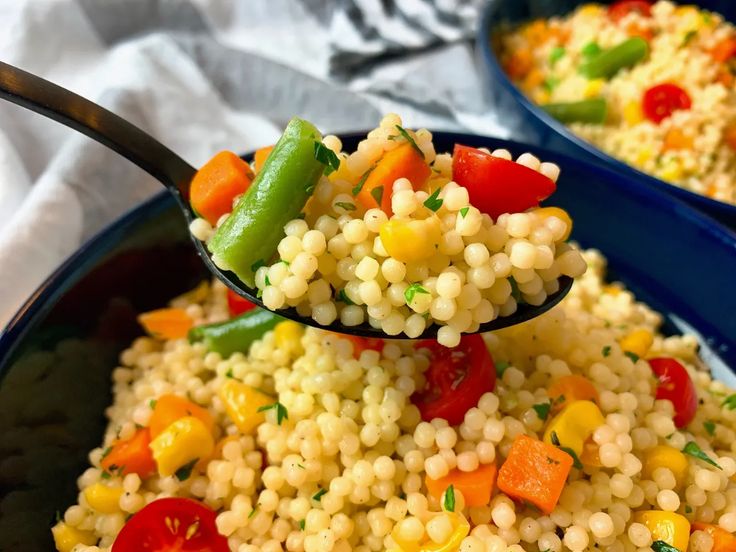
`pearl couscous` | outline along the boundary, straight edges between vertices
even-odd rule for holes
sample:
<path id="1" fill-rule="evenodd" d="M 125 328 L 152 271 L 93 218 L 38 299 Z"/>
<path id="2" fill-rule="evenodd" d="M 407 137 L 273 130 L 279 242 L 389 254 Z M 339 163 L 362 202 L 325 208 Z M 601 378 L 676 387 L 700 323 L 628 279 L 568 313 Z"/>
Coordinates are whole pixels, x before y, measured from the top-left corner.
<path id="1" fill-rule="evenodd" d="M 533 21 L 504 36 L 500 50 L 502 64 L 512 80 L 533 100 L 570 127 L 574 132 L 608 153 L 651 175 L 681 187 L 726 203 L 736 204 L 736 184 L 733 178 L 736 168 L 736 28 L 717 14 L 691 5 L 679 5 L 670 1 L 623 0 L 608 6 L 586 3 L 567 16 Z"/>
<path id="2" fill-rule="evenodd" d="M 280 321 L 245 350 L 224 355 L 184 338 L 172 312 L 182 312 L 195 326 L 228 319 L 235 308 L 221 283 L 207 284 L 175 300 L 163 316 L 142 318 L 143 325 L 157 336 L 138 338 L 122 355 L 112 375 L 114 396 L 102 445 L 89 453 L 90 466 L 78 479 L 79 497 L 52 529 L 59 552 L 138 551 L 144 539 L 164 549 L 248 552 L 411 551 L 477 552 L 600 551 L 609 552 L 729 552 L 736 545 L 736 394 L 699 367 L 696 339 L 689 336 L 664 337 L 657 331 L 662 318 L 620 286 L 604 284 L 605 262 L 599 252 L 586 251 L 589 268 L 562 303 L 533 321 L 482 336 L 466 336 L 453 351 L 428 342 L 364 340 Z"/>

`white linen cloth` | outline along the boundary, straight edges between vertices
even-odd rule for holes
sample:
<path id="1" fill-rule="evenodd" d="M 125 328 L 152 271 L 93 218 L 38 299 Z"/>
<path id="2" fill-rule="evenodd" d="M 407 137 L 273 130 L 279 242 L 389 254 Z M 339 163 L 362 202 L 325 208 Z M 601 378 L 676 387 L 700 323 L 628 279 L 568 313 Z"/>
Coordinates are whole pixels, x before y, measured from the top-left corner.
<path id="1" fill-rule="evenodd" d="M 477 26 L 480 0 L 0 0 L 0 59 L 55 82 L 101 104 L 147 131 L 196 166 L 223 148 L 241 152 L 274 142 L 287 119 L 296 114 L 314 122 L 324 133 L 373 128 L 383 112 L 400 112 L 407 126 L 470 131 L 505 136 L 506 132 L 485 104 L 472 42 Z M 147 174 L 99 144 L 41 116 L 6 102 L 0 102 L 0 329 L 41 282 L 86 240 L 127 210 L 161 189 Z"/>

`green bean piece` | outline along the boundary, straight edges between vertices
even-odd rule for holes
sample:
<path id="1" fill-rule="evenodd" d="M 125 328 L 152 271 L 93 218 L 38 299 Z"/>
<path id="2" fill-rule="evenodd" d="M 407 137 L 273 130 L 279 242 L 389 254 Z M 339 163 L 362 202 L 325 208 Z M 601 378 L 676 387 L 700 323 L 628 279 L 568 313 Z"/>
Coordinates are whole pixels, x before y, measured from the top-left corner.
<path id="1" fill-rule="evenodd" d="M 207 349 L 218 353 L 225 358 L 236 352 L 247 352 L 251 344 L 284 319 L 270 311 L 257 308 L 243 314 L 235 318 L 222 322 L 198 326 L 191 329 L 188 336 L 190 342 L 204 342 Z"/>
<path id="2" fill-rule="evenodd" d="M 556 119 L 566 124 L 577 122 L 588 123 L 601 124 L 605 122 L 607 110 L 607 106 L 604 98 L 595 98 L 576 102 L 547 104 L 539 106 Z"/>
<path id="3" fill-rule="evenodd" d="M 647 55 L 649 47 L 647 42 L 642 37 L 633 37 L 609 49 L 604 50 L 599 53 L 589 57 L 580 67 L 580 73 L 590 79 L 604 78 L 608 79 L 615 75 L 620 69 L 633 66 Z"/>

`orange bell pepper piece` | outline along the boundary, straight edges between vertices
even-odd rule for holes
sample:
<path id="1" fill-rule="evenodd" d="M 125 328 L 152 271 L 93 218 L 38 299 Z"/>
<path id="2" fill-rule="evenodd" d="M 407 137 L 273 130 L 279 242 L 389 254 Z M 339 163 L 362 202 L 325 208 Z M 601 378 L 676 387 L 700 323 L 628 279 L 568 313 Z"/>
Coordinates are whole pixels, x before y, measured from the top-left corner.
<path id="1" fill-rule="evenodd" d="M 718 42 L 710 51 L 711 56 L 717 63 L 724 63 L 734 56 L 736 56 L 736 37 L 732 36 L 728 36 Z"/>
<path id="2" fill-rule="evenodd" d="M 232 211 L 234 198 L 247 190 L 253 180 L 253 175 L 249 165 L 234 153 L 227 151 L 221 151 L 200 168 L 191 182 L 190 195 L 190 202 L 194 210 L 211 224 L 214 225 L 221 216 Z"/>
<path id="3" fill-rule="evenodd" d="M 663 147 L 665 151 L 669 150 L 686 149 L 691 149 L 693 146 L 693 139 L 685 134 L 678 128 L 672 128 L 665 136 Z"/>
<path id="4" fill-rule="evenodd" d="M 727 145 L 736 153 L 736 123 L 730 125 L 725 128 L 723 138 Z"/>
<path id="5" fill-rule="evenodd" d="M 177 339 L 186 337 L 189 331 L 193 326 L 193 321 L 183 308 L 162 308 L 138 315 L 138 321 L 148 334 L 159 339 Z"/>
<path id="6" fill-rule="evenodd" d="M 188 416 L 192 416 L 201 420 L 211 433 L 214 431 L 214 421 L 212 416 L 207 410 L 185 398 L 174 394 L 165 394 L 157 399 L 149 423 L 149 427 L 151 438 L 154 439 L 170 425 L 178 419 Z"/>
<path id="7" fill-rule="evenodd" d="M 465 501 L 465 505 L 469 507 L 484 506 L 489 504 L 497 474 L 496 464 L 485 464 L 471 472 L 465 472 L 453 468 L 446 476 L 436 480 L 425 476 L 425 483 L 430 494 L 435 498 L 441 500 L 442 495 L 451 484 L 455 489 L 461 491 Z"/>
<path id="8" fill-rule="evenodd" d="M 264 165 L 267 159 L 274 147 L 273 145 L 264 147 L 257 150 L 254 154 L 254 167 L 256 172 L 260 171 Z"/>
<path id="9" fill-rule="evenodd" d="M 714 543 L 711 552 L 736 552 L 736 536 L 718 526 L 701 522 L 695 522 L 691 524 L 691 533 L 697 530 L 707 532 L 713 539 Z"/>
<path id="10" fill-rule="evenodd" d="M 589 400 L 599 405 L 600 401 L 598 393 L 592 382 L 583 376 L 579 375 L 567 375 L 559 378 L 552 383 L 548 389 L 548 393 L 552 406 L 552 411 L 558 411 L 571 402 L 581 400 Z"/>
<path id="11" fill-rule="evenodd" d="M 137 473 L 143 480 L 156 472 L 156 464 L 149 446 L 151 441 L 149 428 L 139 428 L 131 438 L 124 440 L 117 440 L 101 460 L 101 466 L 105 471 L 123 476 L 132 473 Z"/>

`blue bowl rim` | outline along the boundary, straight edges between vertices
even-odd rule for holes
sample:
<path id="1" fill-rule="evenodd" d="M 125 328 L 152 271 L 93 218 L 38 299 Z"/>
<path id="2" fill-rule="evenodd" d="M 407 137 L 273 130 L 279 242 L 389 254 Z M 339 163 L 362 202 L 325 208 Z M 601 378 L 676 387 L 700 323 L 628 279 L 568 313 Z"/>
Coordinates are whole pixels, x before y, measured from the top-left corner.
<path id="1" fill-rule="evenodd" d="M 630 165 L 615 158 L 572 132 L 563 124 L 558 121 L 527 98 L 514 84 L 507 76 L 501 67 L 489 40 L 494 22 L 492 17 L 493 7 L 498 0 L 488 0 L 483 10 L 476 36 L 476 42 L 486 66 L 492 73 L 495 82 L 500 82 L 511 94 L 514 99 L 530 114 L 560 135 L 580 148 L 608 164 L 617 171 L 628 172 L 645 183 L 656 187 L 669 194 L 679 195 L 679 199 L 689 201 L 701 208 L 709 209 L 715 212 L 736 217 L 736 205 L 713 199 L 701 194 L 674 185 L 643 172 Z"/>
<path id="2" fill-rule="evenodd" d="M 171 197 L 168 191 L 163 190 L 139 205 L 132 208 L 91 237 L 62 263 L 30 296 L 0 332 L 0 377 L 9 360 L 22 340 L 33 327 L 38 318 L 54 307 L 56 297 L 64 292 L 63 283 L 84 271 L 108 253 L 110 247 L 143 217 L 144 213 L 149 216 L 158 214 L 171 207 L 168 203 Z M 439 131 L 433 131 L 433 135 L 453 143 L 471 143 L 477 139 L 489 139 L 503 141 L 509 148 L 527 151 L 536 151 L 539 155 L 557 159 L 563 170 L 569 166 L 581 171 L 596 172 L 607 180 L 614 180 L 616 185 L 639 200 L 661 208 L 666 207 L 676 216 L 685 220 L 702 230 L 714 240 L 721 242 L 736 253 L 736 233 L 719 224 L 708 215 L 693 208 L 681 200 L 656 189 L 641 186 L 609 167 L 596 165 L 588 161 L 557 152 L 519 142 L 474 134 Z M 367 131 L 340 133 L 340 138 L 347 139 L 364 136 Z"/>

